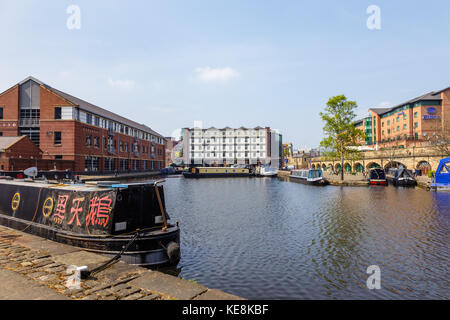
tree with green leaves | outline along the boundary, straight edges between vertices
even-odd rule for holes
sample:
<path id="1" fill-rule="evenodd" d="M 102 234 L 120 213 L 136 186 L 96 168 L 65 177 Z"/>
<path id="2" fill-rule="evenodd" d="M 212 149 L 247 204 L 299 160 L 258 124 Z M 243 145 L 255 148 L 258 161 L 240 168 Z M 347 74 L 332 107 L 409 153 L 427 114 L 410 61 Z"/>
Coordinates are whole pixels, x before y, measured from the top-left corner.
<path id="1" fill-rule="evenodd" d="M 354 124 L 354 120 L 356 116 L 355 109 L 358 107 L 356 101 L 348 101 L 345 95 L 339 95 L 330 98 L 327 103 L 325 111 L 320 113 L 321 118 L 325 123 L 323 130 L 325 134 L 325 138 L 321 141 L 320 146 L 324 148 L 323 154 L 326 158 L 335 160 L 340 159 L 341 165 L 341 180 L 344 180 L 344 158 L 355 158 L 359 152 L 355 147 L 361 140 L 365 139 L 365 135 L 362 130 L 355 128 Z"/>

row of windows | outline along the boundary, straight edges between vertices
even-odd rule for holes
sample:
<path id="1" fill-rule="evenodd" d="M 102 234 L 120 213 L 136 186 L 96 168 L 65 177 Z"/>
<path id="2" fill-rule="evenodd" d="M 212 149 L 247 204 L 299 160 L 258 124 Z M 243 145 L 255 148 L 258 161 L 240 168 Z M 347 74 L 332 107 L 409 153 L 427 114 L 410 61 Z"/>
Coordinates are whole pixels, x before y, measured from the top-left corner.
<path id="1" fill-rule="evenodd" d="M 86 137 L 86 141 L 85 146 L 89 147 L 93 145 L 96 149 L 100 147 L 100 137 L 96 136 L 92 137 L 91 135 L 87 135 Z M 61 145 L 62 143 L 62 133 L 60 132 L 54 132 L 54 145 Z M 149 153 L 150 148 L 147 146 L 143 146 L 139 147 L 136 143 L 135 146 L 134 151 L 136 152 Z M 123 152 L 127 152 L 128 150 L 128 143 L 123 143 L 121 140 L 120 145 L 120 151 Z M 111 139 L 108 139 L 109 144 L 108 145 L 109 147 L 113 147 L 114 151 L 116 148 L 116 141 Z M 161 149 L 158 149 L 158 155 L 161 155 L 162 153 Z M 104 145 L 106 146 L 107 141 L 105 137 L 104 140 Z M 155 150 L 155 148 L 153 145 L 152 148 L 152 154 Z"/>
<path id="2" fill-rule="evenodd" d="M 199 153 L 191 153 L 191 158 L 196 158 L 207 157 L 205 158 L 214 157 L 212 158 L 221 157 L 225 158 L 227 157 L 231 158 L 238 157 L 250 157 L 248 156 L 255 157 L 265 157 L 265 153 L 258 153 L 260 152 L 254 153 L 228 153 L 224 152 L 222 153 L 203 153 L 205 154 Z"/>
<path id="3" fill-rule="evenodd" d="M 415 122 L 414 124 L 414 128 L 418 128 L 418 122 Z M 403 126 L 403 130 L 406 130 L 407 128 L 407 124 L 404 124 Z M 390 134 L 391 133 L 391 129 L 387 129 L 387 134 Z M 397 132 L 400 131 L 400 126 L 397 126 Z M 382 131 L 382 135 L 384 135 L 385 134 L 383 129 Z M 395 132 L 395 129 L 393 129 L 392 132 Z"/>
<path id="4" fill-rule="evenodd" d="M 237 134 L 237 135 L 250 136 L 250 135 L 255 136 L 259 136 L 259 135 L 263 136 L 267 133 L 266 132 L 265 130 L 255 131 L 257 130 L 238 130 L 216 131 L 209 131 L 197 130 L 193 129 L 195 130 L 191 130 L 191 136 L 203 136 L 208 137 L 217 136 L 215 137 L 224 136 L 226 135 L 231 136 Z"/>
<path id="5" fill-rule="evenodd" d="M 58 120 L 61 119 L 73 119 L 78 120 L 84 123 L 110 130 L 115 132 L 124 134 L 139 138 L 145 140 L 154 142 L 160 144 L 164 144 L 164 140 L 160 137 L 155 136 L 149 133 L 136 129 L 108 119 L 104 118 L 82 111 L 77 108 L 69 107 L 54 107 L 54 119 Z"/>
<path id="6" fill-rule="evenodd" d="M 118 159 L 120 161 L 116 161 L 117 159 L 113 158 L 104 158 L 104 171 L 113 171 L 118 170 L 122 171 L 135 170 L 160 170 L 162 167 L 161 162 L 157 161 L 143 160 L 136 160 L 122 159 Z M 96 157 L 87 156 L 85 159 L 85 171 L 100 171 L 100 158 Z"/>
<path id="7" fill-rule="evenodd" d="M 225 146 L 224 148 L 213 146 L 204 146 L 206 147 L 191 145 L 190 148 L 192 150 L 196 150 L 203 151 L 201 150 L 221 151 L 222 148 L 224 152 L 225 151 L 244 150 L 256 150 L 261 149 L 259 150 L 263 150 L 267 149 L 265 144 L 261 145 L 257 144 L 259 145 L 245 146 L 235 146 L 237 147 L 229 146 Z"/>
<path id="8" fill-rule="evenodd" d="M 407 115 L 405 114 L 403 114 L 403 120 L 406 120 L 407 119 Z M 417 118 L 418 116 L 418 112 L 415 112 L 414 114 L 414 118 Z M 400 120 L 400 116 L 397 116 L 396 121 L 397 122 L 401 121 Z M 387 120 L 387 124 L 388 126 L 392 123 L 391 122 L 390 120 Z M 384 127 L 384 122 L 382 122 L 382 127 Z"/>
<path id="9" fill-rule="evenodd" d="M 191 143 L 202 143 L 211 144 L 220 143 L 225 144 L 246 143 L 251 143 L 249 142 L 258 143 L 263 143 L 265 142 L 265 138 L 261 137 L 262 138 L 229 138 L 217 139 L 213 138 L 209 139 L 198 139 L 191 138 Z"/>
<path id="10" fill-rule="evenodd" d="M 407 134 L 403 134 L 403 136 L 401 135 L 396 136 L 396 138 L 390 138 L 382 139 L 381 142 L 388 142 L 398 140 L 407 139 L 408 135 Z M 419 139 L 419 135 L 416 131 L 416 133 L 414 133 L 414 139 L 417 140 Z"/>

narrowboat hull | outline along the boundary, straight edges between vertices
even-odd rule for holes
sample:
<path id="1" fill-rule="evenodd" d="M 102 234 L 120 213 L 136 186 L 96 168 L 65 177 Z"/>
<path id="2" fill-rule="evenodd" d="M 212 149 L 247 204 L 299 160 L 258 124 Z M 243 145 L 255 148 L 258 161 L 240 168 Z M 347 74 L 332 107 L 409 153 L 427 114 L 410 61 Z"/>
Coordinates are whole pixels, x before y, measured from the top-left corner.
<path id="1" fill-rule="evenodd" d="M 398 179 L 390 177 L 387 177 L 388 182 L 394 186 L 403 187 L 414 187 L 417 185 L 417 181 L 412 179 Z"/>
<path id="2" fill-rule="evenodd" d="M 309 181 L 303 178 L 298 177 L 294 176 L 290 175 L 292 176 L 289 176 L 290 180 L 291 181 L 307 185 L 321 186 L 325 186 L 329 184 L 328 180 L 327 180 L 324 178 L 323 178 L 319 180 Z"/>
<path id="3" fill-rule="evenodd" d="M 388 183 L 387 179 L 370 179 L 369 181 L 369 185 L 376 186 L 387 186 L 388 184 Z"/>
<path id="4" fill-rule="evenodd" d="M 158 210 L 156 195 L 151 192 L 157 189 L 162 193 L 158 196 L 164 200 L 162 187 L 156 187 L 143 185 L 112 188 L 89 188 L 78 186 L 54 186 L 37 183 L 5 182 L 0 183 L 0 224 L 4 226 L 35 235 L 46 239 L 81 248 L 87 251 L 98 253 L 110 257 L 114 257 L 127 247 L 126 251 L 121 255 L 121 260 L 134 265 L 147 266 L 172 265 L 177 264 L 180 258 L 179 246 L 180 242 L 180 231 L 178 225 L 166 224 L 167 228 L 163 228 L 159 222 L 160 218 Z M 143 195 L 147 199 L 140 199 Z"/>
<path id="5" fill-rule="evenodd" d="M 250 173 L 199 173 L 183 172 L 183 176 L 186 178 L 223 178 L 242 177 L 249 177 L 253 175 Z"/>

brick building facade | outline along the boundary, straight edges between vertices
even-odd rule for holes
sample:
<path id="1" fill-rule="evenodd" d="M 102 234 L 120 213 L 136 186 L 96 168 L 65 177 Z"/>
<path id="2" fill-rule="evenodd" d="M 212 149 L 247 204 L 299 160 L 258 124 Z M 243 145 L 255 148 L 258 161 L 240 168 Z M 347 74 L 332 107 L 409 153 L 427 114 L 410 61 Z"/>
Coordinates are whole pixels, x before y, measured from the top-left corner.
<path id="1" fill-rule="evenodd" d="M 79 172 L 85 172 L 144 171 L 156 171 L 164 166 L 165 158 L 165 138 L 145 125 L 130 120 L 51 87 L 37 79 L 30 77 L 0 94 L 0 136 L 8 137 L 27 135 L 36 146 L 42 150 L 42 159 L 57 162 L 62 161 L 73 170 Z"/>
<path id="2" fill-rule="evenodd" d="M 355 122 L 355 126 L 363 131 L 366 136 L 366 140 L 360 143 L 369 146 L 377 145 L 381 148 L 406 148 L 409 146 L 423 146 L 428 144 L 428 138 L 435 134 L 443 131 L 450 132 L 450 87 L 440 91 L 428 93 L 390 108 L 371 108 L 368 115 Z"/>

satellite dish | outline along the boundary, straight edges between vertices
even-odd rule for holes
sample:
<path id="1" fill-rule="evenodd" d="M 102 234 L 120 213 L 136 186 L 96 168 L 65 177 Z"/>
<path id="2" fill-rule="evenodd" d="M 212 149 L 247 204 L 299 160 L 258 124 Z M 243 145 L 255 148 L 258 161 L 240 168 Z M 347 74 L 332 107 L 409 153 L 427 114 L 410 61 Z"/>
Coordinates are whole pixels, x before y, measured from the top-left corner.
<path id="1" fill-rule="evenodd" d="M 24 169 L 24 174 L 30 177 L 36 178 L 35 177 L 37 176 L 38 172 L 38 171 L 37 167 L 33 167 L 29 168 L 25 170 Z"/>

